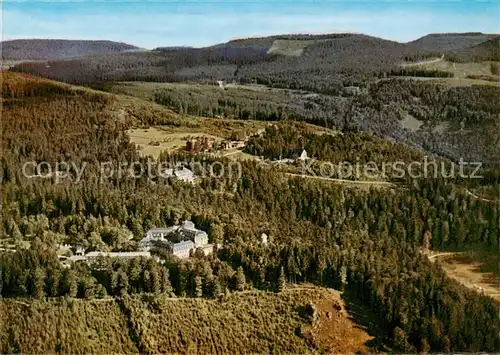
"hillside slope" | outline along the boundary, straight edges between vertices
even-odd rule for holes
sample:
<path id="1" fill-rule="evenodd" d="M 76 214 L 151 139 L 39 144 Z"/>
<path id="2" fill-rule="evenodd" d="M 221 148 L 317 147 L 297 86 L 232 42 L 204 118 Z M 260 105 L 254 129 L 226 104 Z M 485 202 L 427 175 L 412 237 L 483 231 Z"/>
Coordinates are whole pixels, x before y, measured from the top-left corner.
<path id="1" fill-rule="evenodd" d="M 337 291 L 312 286 L 291 288 L 279 294 L 256 291 L 236 293 L 217 300 L 185 298 L 166 298 L 162 296 L 145 295 L 116 300 L 111 299 L 91 300 L 75 300 L 53 299 L 46 301 L 30 301 L 22 302 L 7 300 L 0 302 L 0 314 L 4 322 L 0 328 L 0 335 L 3 340 L 0 349 L 4 353 L 19 352 L 26 353 L 81 352 L 92 353 L 133 353 L 137 352 L 146 353 L 266 353 L 270 352 L 307 353 L 317 348 L 336 353 L 353 353 L 371 351 L 365 343 L 373 338 L 364 327 L 355 323 Z"/>
<path id="2" fill-rule="evenodd" d="M 456 50 L 449 52 L 446 56 L 453 61 L 464 62 L 494 61 L 500 61 L 500 36 L 495 37 L 479 44 L 469 47 Z"/>
<path id="3" fill-rule="evenodd" d="M 317 91 L 334 91 L 343 85 L 348 86 L 354 83 L 360 83 L 367 78 L 374 78 L 388 71 L 405 58 L 419 57 L 422 53 L 404 44 L 359 34 L 336 34 L 320 36 L 292 35 L 237 40 L 204 48 L 165 48 L 150 52 L 118 53 L 75 59 L 67 61 L 52 61 L 48 63 L 28 63 L 16 66 L 14 70 L 27 72 L 71 83 L 89 83 L 97 81 L 190 81 L 214 83 L 218 80 L 264 83 L 285 88 L 313 89 Z M 289 47 L 293 55 L 289 56 Z"/>
<path id="4" fill-rule="evenodd" d="M 10 302 L 46 297 L 87 298 L 115 296 L 136 350 L 130 345 L 130 352 L 154 351 L 168 342 L 171 349 L 208 349 L 214 342 L 211 331 L 217 329 L 222 342 L 237 354 L 249 344 L 253 352 L 266 353 L 304 352 L 309 343 L 297 338 L 316 339 L 318 329 L 325 329 L 323 335 L 335 334 L 331 344 L 343 340 L 344 333 L 335 333 L 338 308 L 332 301 L 317 306 L 318 312 L 331 312 L 326 328 L 309 328 L 311 322 L 302 320 L 303 297 L 295 294 L 286 299 L 290 283 L 307 287 L 311 283 L 346 291 L 377 315 L 369 318 L 380 321 L 394 350 L 401 353 L 432 352 L 496 352 L 500 347 L 500 325 L 494 301 L 450 280 L 438 265 L 430 263 L 419 251 L 423 236 L 432 232 L 432 247 L 436 249 L 466 249 L 476 246 L 497 250 L 498 206 L 472 197 L 451 180 L 420 179 L 400 188 L 368 191 L 320 181 L 283 177 L 279 170 L 259 166 L 254 162 L 241 162 L 241 176 L 208 177 L 194 185 L 158 180 L 153 185 L 146 175 L 139 179 L 118 178 L 99 179 L 100 162 L 130 162 L 139 160 L 126 132 L 128 115 L 111 113 L 114 95 L 71 87 L 13 73 L 1 73 L 8 91 L 3 98 L 4 116 L 2 120 L 3 208 L 6 212 L 2 233 L 12 243 L 32 243 L 32 249 L 0 253 L 2 269 L 2 298 L 14 298 Z M 62 270 L 55 251 L 57 244 L 83 245 L 88 250 L 130 250 L 150 226 L 174 225 L 180 218 L 194 221 L 216 241 L 223 240 L 225 250 L 209 257 L 202 256 L 160 264 L 153 260 L 117 260 L 92 268 L 81 265 Z M 40 318 L 52 313 L 42 302 L 35 302 L 22 311 L 14 309 L 8 316 L 0 315 L 1 339 L 7 342 L 7 352 L 52 353 L 53 325 L 44 320 L 31 323 L 44 325 L 18 332 L 25 338 L 16 340 L 15 330 L 9 331 L 10 324 L 18 324 L 41 304 Z M 57 182 L 53 179 L 31 178 L 21 173 L 23 163 L 32 160 L 54 162 L 64 160 L 87 167 L 81 183 Z M 438 100 L 444 104 L 464 101 L 461 96 L 440 96 L 426 88 L 429 98 L 423 97 L 417 87 L 399 87 L 388 81 L 390 87 L 373 94 L 373 111 L 381 102 Z M 92 331 L 77 331 L 61 319 L 65 332 L 77 335 L 58 338 L 78 348 L 79 340 L 94 336 Z M 372 146 L 359 139 L 359 164 L 372 160 Z M 33 351 L 15 345 L 35 342 L 46 330 L 51 337 Z M 473 112 L 483 105 L 485 109 L 498 101 L 485 97 L 469 103 Z M 134 298 L 149 292 L 178 295 L 175 299 Z M 350 152 L 350 134 L 343 134 L 347 139 L 343 145 L 339 138 L 339 152 Z M 316 147 L 325 146 L 326 138 L 306 135 Z M 117 311 L 98 308 L 116 325 Z M 167 320 L 175 332 L 178 323 L 185 331 L 176 338 L 165 325 Z M 87 320 L 81 308 L 75 307 L 78 318 L 71 313 L 71 321 Z M 101 316 L 88 320 L 87 329 L 93 329 Z M 253 297 L 232 301 L 232 297 L 241 297 L 240 289 Z M 189 117 L 179 115 L 173 125 L 182 120 L 191 125 Z M 267 246 L 260 242 L 262 232 L 270 237 Z M 361 339 L 346 330 L 347 339 Z M 236 338 L 237 334 L 249 335 L 250 340 Z M 117 346 L 111 351 L 128 352 L 123 347 Z M 161 109 L 152 111 L 150 124 Z M 325 151 L 324 158 L 334 160 L 334 156 Z M 333 345 L 334 352 L 349 352 Z M 102 327 L 102 338 L 111 333 Z M 125 301 L 124 294 L 132 295 L 132 301 Z M 422 96 L 417 100 L 403 94 Z M 480 122 L 482 114 L 469 124 Z M 303 145 L 297 137 L 295 147 Z M 220 293 L 226 294 L 218 305 Z"/>
<path id="5" fill-rule="evenodd" d="M 408 43 L 408 45 L 418 49 L 437 52 L 442 52 L 466 48 L 477 45 L 492 38 L 493 35 L 476 32 L 472 32 L 470 33 L 436 33 L 430 34 Z"/>
<path id="6" fill-rule="evenodd" d="M 84 56 L 88 55 L 113 53 L 139 49 L 138 47 L 124 43 L 101 40 L 94 41 L 90 40 L 69 40 L 47 39 L 20 39 L 1 42 L 2 58 L 12 60 L 58 60 Z"/>
<path id="7" fill-rule="evenodd" d="M 117 304 L 111 299 L 92 302 L 83 302 L 78 300 L 53 299 L 44 301 L 28 301 L 4 300 L 0 301 L 0 353 L 54 353 L 58 352 L 67 353 L 137 353 L 137 348 L 129 337 L 126 320 Z"/>

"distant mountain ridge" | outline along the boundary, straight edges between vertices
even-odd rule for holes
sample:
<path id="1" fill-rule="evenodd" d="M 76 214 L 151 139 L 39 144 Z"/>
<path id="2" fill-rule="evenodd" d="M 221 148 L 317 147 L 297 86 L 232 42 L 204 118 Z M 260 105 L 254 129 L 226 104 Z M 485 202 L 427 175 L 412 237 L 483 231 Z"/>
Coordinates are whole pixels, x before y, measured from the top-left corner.
<path id="1" fill-rule="evenodd" d="M 203 48 L 163 48 L 157 51 L 137 52 L 125 52 L 83 57 L 61 61 L 55 60 L 48 63 L 25 63 L 17 65 L 13 70 L 26 72 L 66 82 L 82 84 L 98 81 L 165 81 L 176 82 L 181 81 L 214 82 L 218 80 L 234 80 L 238 82 L 258 82 L 262 84 L 294 88 L 302 87 L 320 90 L 338 90 L 345 85 L 354 85 L 363 81 L 367 77 L 375 77 L 390 70 L 404 58 L 416 58 L 420 54 L 405 44 L 365 35 L 339 33 L 327 35 L 285 35 L 232 41 Z"/>
<path id="2" fill-rule="evenodd" d="M 89 55 L 114 53 L 133 50 L 138 50 L 141 48 L 124 43 L 105 40 L 71 40 L 49 39 L 20 39 L 1 42 L 2 58 L 12 60 L 52 60 L 69 59 Z"/>
<path id="3" fill-rule="evenodd" d="M 402 43 L 362 34 L 350 33 L 335 33 L 320 35 L 296 34 L 232 40 L 228 42 L 202 48 L 184 47 L 159 47 L 152 51 L 139 51 L 137 47 L 114 42 L 108 42 L 90 55 L 91 48 L 83 46 L 84 50 L 74 51 L 70 55 L 87 53 L 76 58 L 68 58 L 68 48 L 59 49 L 58 55 L 64 54 L 67 58 L 51 60 L 47 63 L 26 62 L 16 65 L 10 70 L 24 72 L 75 84 L 85 84 L 107 81 L 144 81 L 213 83 L 219 80 L 235 81 L 241 83 L 256 83 L 276 87 L 307 90 L 326 93 L 339 93 L 347 86 L 361 86 L 368 80 L 383 77 L 397 69 L 402 62 L 418 61 L 444 54 L 448 58 L 462 56 L 466 58 L 497 58 L 487 53 L 494 51 L 495 43 L 487 44 L 495 35 L 479 33 L 463 33 L 431 34 L 409 43 Z M 50 50 L 44 48 L 45 57 L 51 57 Z M 475 56 L 474 52 L 481 52 L 481 56 Z"/>
<path id="4" fill-rule="evenodd" d="M 448 59 L 455 61 L 461 62 L 494 61 L 500 61 L 500 36 L 497 36 L 489 40 L 473 46 L 466 48 L 459 49 L 451 52 L 447 55 Z"/>
<path id="5" fill-rule="evenodd" d="M 499 35 L 497 34 L 487 34 L 479 32 L 468 32 L 466 33 L 435 33 L 429 34 L 418 39 L 407 43 L 408 45 L 421 50 L 441 52 L 456 50 L 471 47 L 487 41 Z"/>

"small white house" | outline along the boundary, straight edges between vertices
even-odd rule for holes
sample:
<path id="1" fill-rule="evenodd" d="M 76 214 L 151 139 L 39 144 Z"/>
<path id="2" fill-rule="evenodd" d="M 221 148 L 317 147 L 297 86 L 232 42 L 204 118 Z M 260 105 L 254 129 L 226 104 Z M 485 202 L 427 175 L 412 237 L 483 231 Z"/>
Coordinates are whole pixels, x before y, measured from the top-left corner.
<path id="1" fill-rule="evenodd" d="M 267 234 L 263 233 L 261 235 L 261 241 L 262 245 L 266 246 L 268 243 L 268 238 Z"/>
<path id="2" fill-rule="evenodd" d="M 301 154 L 297 159 L 298 160 L 304 161 L 310 158 L 308 156 L 306 150 L 303 150 Z"/>
<path id="3" fill-rule="evenodd" d="M 194 183 L 196 177 L 194 173 L 194 172 L 189 169 L 183 167 L 179 169 L 168 168 L 163 171 L 163 176 L 167 178 L 174 178 L 181 181 L 185 182 Z"/>
<path id="4" fill-rule="evenodd" d="M 83 256 L 85 252 L 85 248 L 81 245 L 77 245 L 75 248 L 75 254 L 81 256 L 82 254 Z"/>

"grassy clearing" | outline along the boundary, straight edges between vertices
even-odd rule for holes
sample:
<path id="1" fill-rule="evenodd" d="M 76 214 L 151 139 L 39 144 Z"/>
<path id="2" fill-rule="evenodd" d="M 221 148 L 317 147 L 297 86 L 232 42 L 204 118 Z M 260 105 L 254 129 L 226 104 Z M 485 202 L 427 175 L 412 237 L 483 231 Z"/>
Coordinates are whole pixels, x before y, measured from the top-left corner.
<path id="1" fill-rule="evenodd" d="M 454 63 L 446 60 L 438 60 L 434 61 L 431 61 L 417 65 L 416 66 L 426 70 L 436 70 L 450 72 L 454 74 L 454 78 L 417 78 L 420 80 L 432 80 L 454 86 L 486 85 L 496 86 L 500 86 L 500 82 L 497 81 L 499 77 L 491 72 L 492 63 L 497 65 L 497 62 L 491 62 L 487 61 L 483 62 Z"/>
<path id="2" fill-rule="evenodd" d="M 304 48 L 311 44 L 315 42 L 314 40 L 275 40 L 271 46 L 268 51 L 269 54 L 278 54 L 288 56 L 300 56 L 303 52 Z"/>
<path id="3" fill-rule="evenodd" d="M 202 136 L 209 137 L 217 141 L 239 139 L 261 132 L 265 128 L 266 122 L 254 121 L 225 120 L 202 118 L 189 118 L 189 124 L 177 126 L 164 126 L 160 125 L 152 127 L 137 127 L 127 130 L 131 142 L 135 144 L 141 156 L 145 156 L 150 155 L 156 158 L 163 151 L 172 152 L 184 148 L 187 140 L 191 138 Z M 247 158 L 252 157 L 239 151 L 240 150 L 233 150 L 223 151 L 222 155 L 230 157 L 237 156 Z"/>
<path id="4" fill-rule="evenodd" d="M 281 39 L 279 40 L 275 40 L 271 46 L 268 51 L 269 54 L 278 54 L 288 56 L 301 56 L 305 48 L 310 45 L 320 42 L 328 41 L 329 39 L 305 40 L 295 40 L 287 39 L 283 40 Z"/>
<path id="5" fill-rule="evenodd" d="M 227 149 L 229 150 L 223 152 L 221 156 L 226 157 L 232 160 L 252 160 L 261 161 L 261 158 L 244 152 L 240 150 L 236 149 Z"/>
<path id="6" fill-rule="evenodd" d="M 131 142 L 135 144 L 141 156 L 152 156 L 156 158 L 164 151 L 171 152 L 184 148 L 186 142 L 190 137 L 207 136 L 216 139 L 223 139 L 219 137 L 205 134 L 204 132 L 192 132 L 188 131 L 175 133 L 170 133 L 168 129 L 164 129 L 161 127 L 151 127 L 146 129 L 141 128 L 131 129 L 127 131 L 130 137 Z"/>

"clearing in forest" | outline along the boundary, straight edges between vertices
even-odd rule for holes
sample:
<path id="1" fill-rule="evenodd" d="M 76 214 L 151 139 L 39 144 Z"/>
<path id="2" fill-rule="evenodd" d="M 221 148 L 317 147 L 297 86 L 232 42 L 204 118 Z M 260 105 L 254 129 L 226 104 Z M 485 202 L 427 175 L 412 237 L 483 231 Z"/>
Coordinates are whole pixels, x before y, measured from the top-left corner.
<path id="1" fill-rule="evenodd" d="M 131 129 L 127 131 L 130 137 L 131 142 L 135 144 L 141 156 L 152 156 L 156 158 L 164 151 L 171 152 L 185 148 L 186 142 L 188 139 L 201 136 L 205 136 L 213 139 L 222 140 L 222 138 L 203 133 L 204 132 L 168 132 L 170 131 L 155 127 L 151 127 L 146 129 L 140 128 Z"/>
<path id="2" fill-rule="evenodd" d="M 465 286 L 491 297 L 500 302 L 500 281 L 492 272 L 483 272 L 481 269 L 481 262 L 473 260 L 468 257 L 463 253 L 444 252 L 442 253 L 434 253 L 429 255 L 429 259 L 432 261 L 439 259 L 440 262 L 447 275 L 461 283 Z"/>
<path id="3" fill-rule="evenodd" d="M 421 80 L 429 80 L 438 81 L 449 85 L 456 86 L 485 85 L 496 86 L 500 86 L 500 77 L 492 73 L 492 65 L 497 67 L 500 63 L 488 61 L 482 62 L 475 62 L 455 63 L 439 58 L 440 59 L 426 61 L 415 63 L 406 63 L 402 65 L 404 68 L 411 67 L 427 70 L 438 70 L 453 73 L 454 76 L 450 78 L 441 78 L 421 77 L 415 78 Z"/>
<path id="4" fill-rule="evenodd" d="M 302 53 L 305 47 L 316 42 L 315 40 L 275 40 L 271 46 L 268 51 L 269 54 L 278 54 L 288 56 L 300 56 Z"/>

